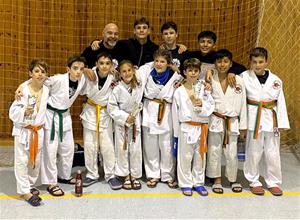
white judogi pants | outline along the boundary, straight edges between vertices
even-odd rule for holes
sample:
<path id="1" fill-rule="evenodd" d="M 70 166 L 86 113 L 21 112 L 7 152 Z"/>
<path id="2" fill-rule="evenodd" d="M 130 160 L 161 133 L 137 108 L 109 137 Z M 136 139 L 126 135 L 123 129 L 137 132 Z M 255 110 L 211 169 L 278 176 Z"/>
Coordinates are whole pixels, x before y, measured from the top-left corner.
<path id="1" fill-rule="evenodd" d="M 211 178 L 214 178 L 221 177 L 221 169 L 222 151 L 223 151 L 225 156 L 226 162 L 225 176 L 227 177 L 230 182 L 236 182 L 237 176 L 238 165 L 237 152 L 237 140 L 238 136 L 236 135 L 229 135 L 228 145 L 224 149 L 223 147 L 224 133 L 222 132 L 209 132 L 208 137 L 208 147 L 207 160 L 206 175 Z"/>
<path id="2" fill-rule="evenodd" d="M 177 161 L 178 159 L 177 167 L 178 183 L 180 188 L 187 187 L 191 188 L 197 186 L 204 185 L 205 175 L 205 169 L 206 157 L 205 153 L 202 161 L 199 150 L 200 144 L 198 140 L 195 144 L 188 144 L 187 139 L 185 133 L 180 130 L 178 141 L 178 156 Z"/>
<path id="3" fill-rule="evenodd" d="M 74 145 L 73 134 L 72 130 L 70 130 L 63 132 L 63 140 L 61 143 L 60 141 L 58 132 L 55 133 L 55 137 L 53 141 L 50 141 L 50 136 L 51 130 L 45 129 L 45 145 L 43 149 L 41 167 L 41 178 L 42 184 L 53 185 L 57 185 L 57 177 L 63 179 L 67 179 L 67 180 L 71 178 L 71 173 L 74 154 Z"/>
<path id="4" fill-rule="evenodd" d="M 137 178 L 141 178 L 142 174 L 142 158 L 141 139 L 141 135 L 139 131 L 136 131 L 136 140 L 133 144 L 132 137 L 133 128 L 128 128 L 127 139 L 127 149 L 125 150 L 123 149 L 124 139 L 124 130 L 123 132 L 124 127 L 117 126 L 115 133 L 116 153 L 116 175 L 121 176 L 128 176 L 129 174 L 134 178 L 139 179 Z M 128 149 L 129 151 L 129 156 L 128 153 Z M 123 129 L 121 130 L 118 129 Z"/>
<path id="5" fill-rule="evenodd" d="M 263 186 L 259 180 L 260 173 L 259 172 L 259 164 L 263 156 L 264 161 L 263 175 L 268 188 L 272 187 L 281 186 L 282 180 L 280 154 L 279 145 L 280 147 L 280 137 L 275 137 L 273 132 L 263 132 L 259 133 L 258 139 L 253 139 L 253 131 L 248 131 L 247 135 L 246 148 L 246 157 L 244 165 L 244 174 L 246 178 L 250 183 L 250 187 Z"/>
<path id="6" fill-rule="evenodd" d="M 14 147 L 14 170 L 16 179 L 17 189 L 17 193 L 22 195 L 30 193 L 30 189 L 33 187 L 37 180 L 39 175 L 40 168 L 41 150 L 39 149 L 37 154 L 36 156 L 35 165 L 35 169 L 33 169 L 31 164 L 30 161 L 30 156 L 29 150 L 25 150 L 25 145 L 20 143 L 19 142 L 19 136 L 15 136 L 14 139 L 15 146 Z"/>
<path id="7" fill-rule="evenodd" d="M 105 175 L 104 177 L 106 181 L 114 177 L 115 167 L 115 153 L 113 139 L 112 123 L 111 122 L 107 128 L 101 128 L 99 136 L 100 154 L 101 152 L 103 163 L 103 167 Z M 84 152 L 85 162 L 85 166 L 88 170 L 86 177 L 93 179 L 99 179 L 98 164 L 98 156 L 99 148 L 97 145 L 97 140 L 96 131 L 91 130 L 86 128 L 83 128 Z"/>
<path id="8" fill-rule="evenodd" d="M 147 178 L 160 178 L 162 182 L 163 182 L 175 179 L 175 161 L 172 155 L 172 138 L 173 138 L 171 133 L 167 132 L 163 134 L 149 134 L 149 127 L 143 127 L 143 144 L 144 162 L 146 174 Z"/>

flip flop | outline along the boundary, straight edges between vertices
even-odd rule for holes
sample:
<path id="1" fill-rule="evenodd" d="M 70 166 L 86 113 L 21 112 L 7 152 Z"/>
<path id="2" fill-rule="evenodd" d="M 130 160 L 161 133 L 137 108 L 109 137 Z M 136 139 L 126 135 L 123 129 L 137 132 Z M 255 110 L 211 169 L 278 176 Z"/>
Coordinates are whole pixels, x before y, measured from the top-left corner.
<path id="1" fill-rule="evenodd" d="M 242 187 L 240 183 L 231 183 L 231 188 L 233 192 L 237 193 L 241 193 L 243 188 Z"/>
<path id="2" fill-rule="evenodd" d="M 51 186 L 53 187 L 48 186 L 47 189 L 47 190 L 51 195 L 56 197 L 63 196 L 64 194 L 63 190 L 57 185 L 55 186 Z M 54 193 L 57 192 L 59 191 L 62 193 L 56 194 Z"/>
<path id="3" fill-rule="evenodd" d="M 34 193 L 29 199 L 25 199 L 25 201 L 29 203 L 31 205 L 37 207 L 35 206 L 40 206 L 40 203 L 41 199 L 38 195 L 34 195 Z"/>
<path id="4" fill-rule="evenodd" d="M 174 189 L 178 188 L 178 183 L 174 180 L 170 180 L 166 182 L 169 188 Z"/>
<path id="5" fill-rule="evenodd" d="M 157 185 L 159 181 L 158 179 L 152 178 L 147 181 L 147 186 L 150 188 L 155 188 Z"/>
<path id="6" fill-rule="evenodd" d="M 132 189 L 137 190 L 141 189 L 141 185 L 140 181 L 139 181 L 135 179 L 133 179 L 132 182 Z"/>
<path id="7" fill-rule="evenodd" d="M 34 195 L 39 195 L 40 193 L 40 191 L 36 188 L 34 187 L 30 189 L 30 193 Z"/>
<path id="8" fill-rule="evenodd" d="M 208 196 L 208 192 L 204 186 L 201 185 L 199 186 L 194 187 L 195 190 L 199 195 L 204 196 Z"/>
<path id="9" fill-rule="evenodd" d="M 183 187 L 181 188 L 183 195 L 188 196 L 192 196 L 193 194 L 192 188 L 188 187 Z"/>
<path id="10" fill-rule="evenodd" d="M 223 188 L 221 184 L 219 183 L 215 183 L 214 185 L 213 183 L 212 190 L 213 192 L 219 194 L 223 194 Z"/>
<path id="11" fill-rule="evenodd" d="M 130 180 L 131 179 L 129 179 L 125 180 L 125 182 L 123 184 L 122 188 L 126 190 L 131 190 L 132 188 L 132 184 Z"/>

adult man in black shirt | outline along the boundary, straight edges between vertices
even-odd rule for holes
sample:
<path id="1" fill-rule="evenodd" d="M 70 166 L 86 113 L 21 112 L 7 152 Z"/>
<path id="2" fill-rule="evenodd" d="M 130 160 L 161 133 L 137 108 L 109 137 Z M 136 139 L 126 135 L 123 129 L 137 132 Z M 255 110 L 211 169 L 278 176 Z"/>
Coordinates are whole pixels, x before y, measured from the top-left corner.
<path id="1" fill-rule="evenodd" d="M 116 67 L 119 64 L 117 63 L 121 61 L 125 58 L 124 55 L 124 48 L 118 40 L 119 40 L 119 32 L 118 27 L 117 25 L 113 23 L 108 23 L 104 28 L 102 34 L 103 39 L 102 42 L 98 41 L 98 47 L 93 46 L 95 41 L 82 52 L 81 56 L 85 57 L 87 61 L 88 67 L 91 68 L 95 66 L 96 60 L 98 55 L 103 52 L 110 54 L 113 59 L 114 66 Z"/>

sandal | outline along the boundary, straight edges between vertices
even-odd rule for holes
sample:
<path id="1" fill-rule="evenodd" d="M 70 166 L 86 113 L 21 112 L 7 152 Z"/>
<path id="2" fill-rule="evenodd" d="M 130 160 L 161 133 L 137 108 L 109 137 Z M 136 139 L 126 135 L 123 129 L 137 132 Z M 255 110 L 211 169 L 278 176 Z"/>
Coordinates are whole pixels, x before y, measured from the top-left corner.
<path id="1" fill-rule="evenodd" d="M 150 188 L 155 188 L 157 185 L 159 181 L 159 180 L 155 178 L 152 178 L 147 181 L 147 186 Z"/>
<path id="2" fill-rule="evenodd" d="M 29 203 L 30 205 L 35 206 L 40 206 L 40 204 L 41 198 L 37 195 L 33 194 L 29 199 L 25 199 L 25 201 Z"/>
<path id="3" fill-rule="evenodd" d="M 76 179 L 75 178 L 67 179 L 69 180 L 63 179 L 58 178 L 58 183 L 69 184 L 74 185 L 76 183 Z"/>
<path id="4" fill-rule="evenodd" d="M 130 180 L 131 179 L 127 179 L 127 181 L 126 179 L 122 186 L 122 188 L 128 190 L 132 189 L 132 184 Z"/>
<path id="5" fill-rule="evenodd" d="M 201 186 L 197 186 L 194 188 L 197 193 L 202 196 L 208 196 L 208 192 L 204 186 L 200 185 Z"/>
<path id="6" fill-rule="evenodd" d="M 219 183 L 215 183 L 214 185 L 213 183 L 212 190 L 213 192 L 219 194 L 223 194 L 223 188 L 221 184 Z"/>
<path id="7" fill-rule="evenodd" d="M 231 188 L 234 193 L 241 193 L 243 188 L 242 187 L 240 183 L 234 182 L 236 183 L 231 183 Z"/>
<path id="8" fill-rule="evenodd" d="M 185 187 L 181 188 L 183 195 L 188 196 L 192 196 L 193 194 L 192 188 L 188 187 Z"/>
<path id="9" fill-rule="evenodd" d="M 135 179 L 133 179 L 132 182 L 132 189 L 137 190 L 141 189 L 141 185 L 140 181 L 139 181 Z"/>
<path id="10" fill-rule="evenodd" d="M 267 189 L 271 192 L 272 195 L 277 196 L 282 196 L 283 194 L 282 190 L 278 187 L 271 187 Z"/>
<path id="11" fill-rule="evenodd" d="M 47 190 L 49 193 L 50 194 L 53 196 L 59 197 L 57 196 L 63 196 L 64 194 L 63 190 L 57 185 L 55 186 L 49 186 L 48 185 Z M 59 192 L 61 193 L 56 193 Z"/>
<path id="12" fill-rule="evenodd" d="M 250 187 L 250 190 L 253 194 L 258 195 L 262 195 L 260 196 L 264 195 L 265 192 L 262 186 L 257 186 L 253 187 Z"/>
<path id="13" fill-rule="evenodd" d="M 35 189 L 34 187 L 30 189 L 30 193 L 34 195 L 38 195 L 37 196 L 41 193 L 40 192 L 36 187 Z"/>
<path id="14" fill-rule="evenodd" d="M 169 188 L 174 189 L 178 188 L 178 183 L 174 180 L 170 180 L 166 182 Z"/>

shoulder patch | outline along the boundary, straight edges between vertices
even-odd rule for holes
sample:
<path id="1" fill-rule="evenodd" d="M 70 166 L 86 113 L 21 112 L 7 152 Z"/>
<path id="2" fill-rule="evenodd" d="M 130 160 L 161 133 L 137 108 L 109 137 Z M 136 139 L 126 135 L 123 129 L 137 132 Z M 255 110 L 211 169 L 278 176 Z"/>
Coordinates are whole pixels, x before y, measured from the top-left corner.
<path id="1" fill-rule="evenodd" d="M 275 80 L 273 84 L 273 89 L 277 90 L 281 88 L 281 82 L 279 80 Z"/>
<path id="2" fill-rule="evenodd" d="M 240 84 L 236 84 L 235 88 L 235 92 L 236 94 L 240 94 L 242 91 L 242 86 Z"/>

